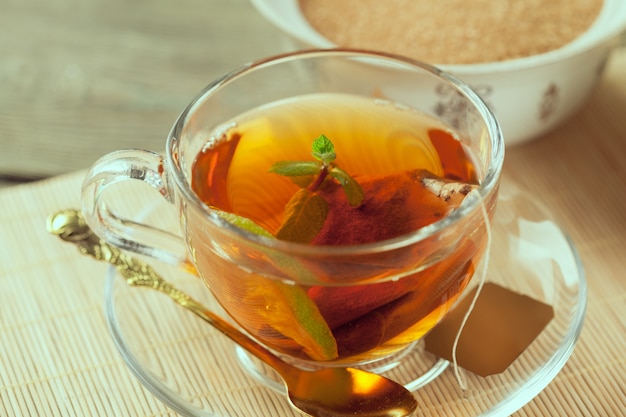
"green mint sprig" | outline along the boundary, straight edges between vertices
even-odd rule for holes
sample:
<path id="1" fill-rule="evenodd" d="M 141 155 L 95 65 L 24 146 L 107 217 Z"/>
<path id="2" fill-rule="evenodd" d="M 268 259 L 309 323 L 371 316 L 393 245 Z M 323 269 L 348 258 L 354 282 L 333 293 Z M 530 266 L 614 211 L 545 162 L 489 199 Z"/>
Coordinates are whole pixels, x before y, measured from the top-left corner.
<path id="1" fill-rule="evenodd" d="M 316 161 L 280 161 L 273 164 L 269 171 L 281 175 L 290 177 L 303 188 L 295 193 L 287 204 L 283 221 L 276 234 L 278 239 L 299 243 L 310 243 L 321 230 L 328 215 L 328 202 L 321 196 L 317 192 L 325 181 L 330 177 L 339 183 L 346 194 L 349 204 L 356 207 L 360 206 L 364 198 L 363 188 L 345 171 L 334 164 L 336 157 L 334 145 L 330 139 L 324 135 L 321 135 L 313 141 L 312 154 Z"/>

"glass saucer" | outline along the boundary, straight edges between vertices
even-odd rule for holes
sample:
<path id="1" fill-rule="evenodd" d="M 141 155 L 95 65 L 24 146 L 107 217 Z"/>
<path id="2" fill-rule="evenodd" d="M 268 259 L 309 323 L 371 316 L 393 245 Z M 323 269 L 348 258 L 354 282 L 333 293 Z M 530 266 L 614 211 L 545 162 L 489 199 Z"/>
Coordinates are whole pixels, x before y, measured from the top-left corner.
<path id="1" fill-rule="evenodd" d="M 548 211 L 542 205 L 509 181 L 503 180 L 493 228 L 493 240 L 486 280 L 551 305 L 554 310 L 554 318 L 542 332 L 505 372 L 485 378 L 464 371 L 467 387 L 464 392 L 458 384 L 452 368 L 447 362 L 424 351 L 421 344 L 405 355 L 400 364 L 383 374 L 404 384 L 413 391 L 418 401 L 420 415 L 508 416 L 522 407 L 544 389 L 563 367 L 573 351 L 582 326 L 586 308 L 587 288 L 582 265 L 572 242 L 559 228 Z M 107 274 L 105 292 L 105 314 L 112 337 L 125 362 L 142 384 L 169 407 L 184 416 L 228 417 L 254 415 L 299 416 L 297 412 L 290 408 L 280 385 L 263 383 L 260 376 L 248 370 L 254 362 L 223 335 L 160 293 L 146 289 L 129 287 L 111 266 Z M 158 270 L 169 281 L 218 313 L 225 316 L 200 279 L 170 267 L 159 265 Z M 158 214 L 159 208 L 148 209 L 147 217 Z"/>

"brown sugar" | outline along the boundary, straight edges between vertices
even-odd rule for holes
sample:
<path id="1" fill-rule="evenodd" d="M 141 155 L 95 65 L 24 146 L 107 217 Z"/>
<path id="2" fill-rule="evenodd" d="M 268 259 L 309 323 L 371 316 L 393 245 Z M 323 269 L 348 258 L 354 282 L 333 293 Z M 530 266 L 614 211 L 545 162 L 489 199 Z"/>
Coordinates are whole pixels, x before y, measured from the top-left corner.
<path id="1" fill-rule="evenodd" d="M 543 53 L 562 47 L 576 38 L 589 28 L 599 14 L 604 0 L 437 0 L 299 0 L 303 15 L 318 32 L 337 45 L 342 46 L 378 50 L 400 54 L 435 64 L 465 64 L 508 60 Z"/>

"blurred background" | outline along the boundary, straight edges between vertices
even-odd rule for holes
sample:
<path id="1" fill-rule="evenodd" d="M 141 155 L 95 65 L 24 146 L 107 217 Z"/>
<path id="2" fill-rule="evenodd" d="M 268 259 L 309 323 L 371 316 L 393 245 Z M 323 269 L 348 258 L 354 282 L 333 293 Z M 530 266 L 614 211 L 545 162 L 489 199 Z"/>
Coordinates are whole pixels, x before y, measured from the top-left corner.
<path id="1" fill-rule="evenodd" d="M 205 85 L 223 73 L 253 59 L 280 52 L 282 36 L 245 0 L 2 0 L 0 16 L 0 169 L 0 188 L 85 168 L 101 155 L 115 149 L 134 147 L 159 151 L 163 149 L 167 133 L 179 113 Z"/>
<path id="2" fill-rule="evenodd" d="M 100 156 L 112 150 L 132 147 L 162 151 L 168 131 L 179 113 L 203 87 L 220 75 L 249 61 L 293 48 L 293 44 L 254 8 L 249 0 L 0 0 L 0 169 L 0 188 L 87 168 Z M 620 106 L 606 105 L 615 112 Z M 606 93 L 612 95 L 610 85 Z"/>

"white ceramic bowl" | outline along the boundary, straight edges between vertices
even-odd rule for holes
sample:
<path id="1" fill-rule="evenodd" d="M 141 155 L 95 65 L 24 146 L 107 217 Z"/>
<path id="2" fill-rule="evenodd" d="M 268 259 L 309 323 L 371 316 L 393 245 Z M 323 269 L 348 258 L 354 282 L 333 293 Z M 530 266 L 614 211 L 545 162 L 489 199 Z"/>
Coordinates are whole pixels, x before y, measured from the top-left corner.
<path id="1" fill-rule="evenodd" d="M 567 119 L 581 107 L 594 89 L 602 73 L 609 54 L 620 41 L 620 37 L 626 26 L 626 0 L 606 0 L 602 11 L 590 29 L 572 42 L 559 49 L 533 56 L 505 61 L 462 65 L 434 65 L 456 76 L 474 88 L 493 110 L 501 124 L 506 144 L 511 145 L 521 143 L 541 136 Z M 250 0 L 263 16 L 289 36 L 291 41 L 285 49 L 318 48 L 328 48 L 337 46 L 315 31 L 300 12 L 297 0 Z M 444 104 L 454 98 L 442 96 L 441 100 Z"/>

